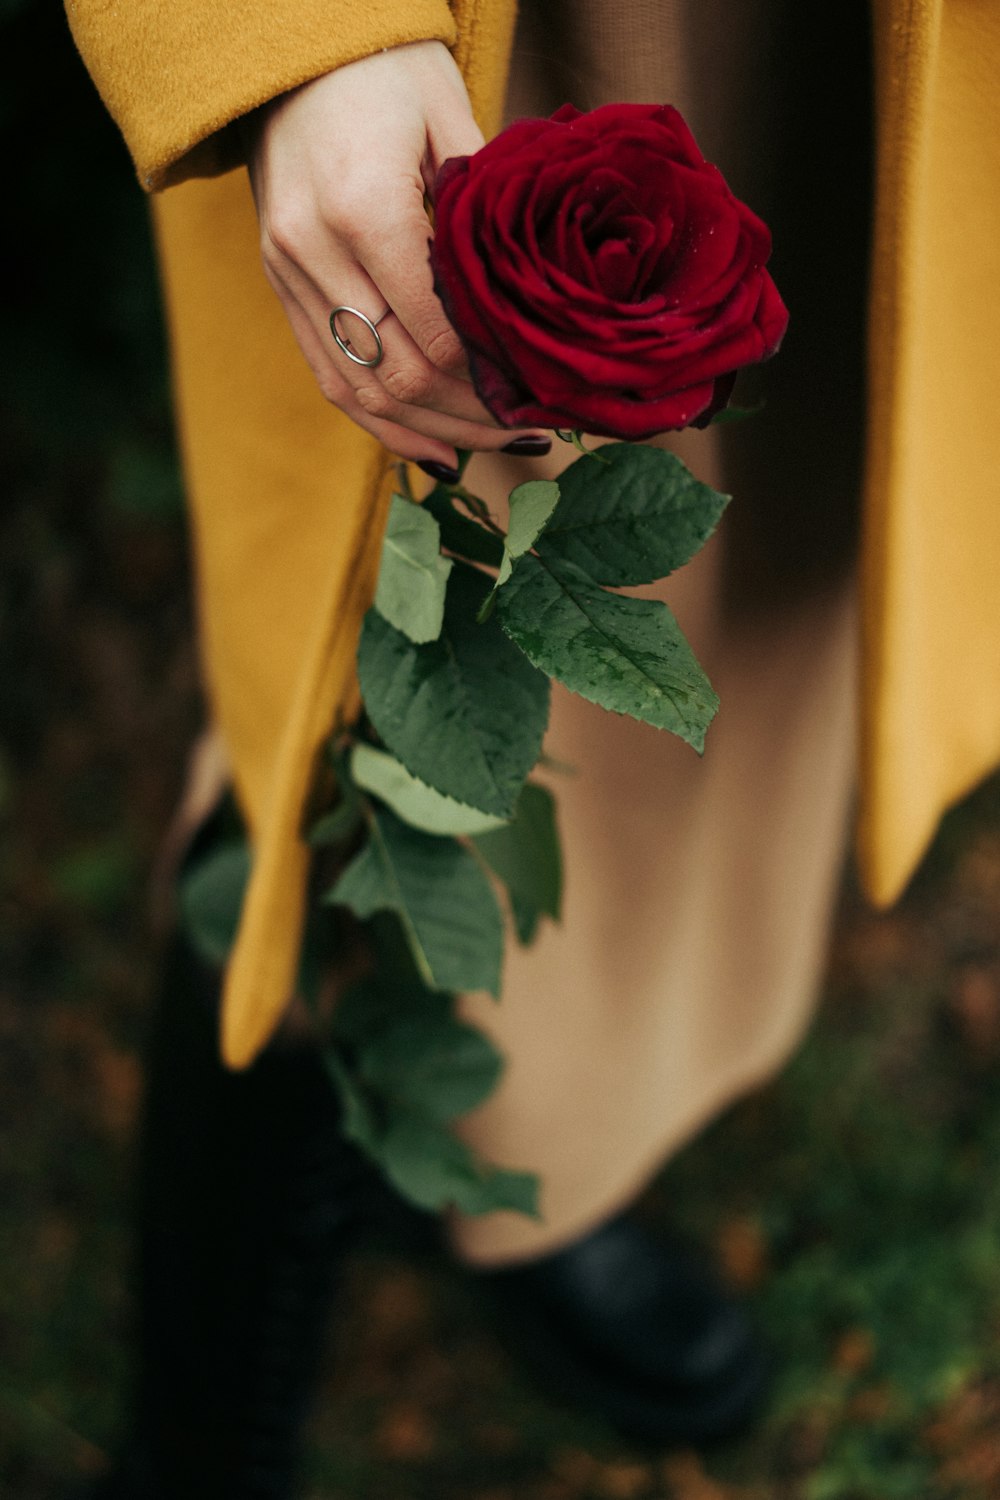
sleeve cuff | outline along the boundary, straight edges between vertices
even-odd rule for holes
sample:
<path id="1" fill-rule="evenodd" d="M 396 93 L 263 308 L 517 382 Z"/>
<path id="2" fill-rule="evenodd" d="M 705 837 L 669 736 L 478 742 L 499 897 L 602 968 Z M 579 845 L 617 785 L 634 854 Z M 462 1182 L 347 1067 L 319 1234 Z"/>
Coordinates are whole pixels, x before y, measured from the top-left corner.
<path id="1" fill-rule="evenodd" d="M 230 169 L 241 160 L 238 134 L 226 127 L 264 102 L 337 67 L 391 47 L 424 40 L 439 40 L 453 48 L 458 35 L 448 0 L 267 0 L 131 0 L 122 6 L 114 0 L 67 0 L 67 12 L 75 40 L 100 94 L 123 133 L 143 188 L 151 192 L 195 176 L 213 176 Z"/>

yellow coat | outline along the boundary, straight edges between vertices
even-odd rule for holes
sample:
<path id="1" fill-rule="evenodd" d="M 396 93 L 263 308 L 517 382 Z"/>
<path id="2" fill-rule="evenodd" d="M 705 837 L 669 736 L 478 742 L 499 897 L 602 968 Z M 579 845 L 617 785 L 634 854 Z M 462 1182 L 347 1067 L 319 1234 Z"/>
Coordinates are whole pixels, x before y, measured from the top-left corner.
<path id="1" fill-rule="evenodd" d="M 292 987 L 302 922 L 307 853 L 299 834 L 317 755 L 339 706 L 351 702 L 356 634 L 372 589 L 391 460 L 379 446 L 322 400 L 260 269 L 254 213 L 231 122 L 259 103 L 345 62 L 406 41 L 435 38 L 453 47 L 484 131 L 498 122 L 514 18 L 515 0 L 237 0 L 129 0 L 66 0 L 71 26 L 93 77 L 126 136 L 144 187 L 157 190 L 156 221 L 170 314 L 179 419 L 193 513 L 206 681 L 255 844 L 254 873 L 227 984 L 222 1046 L 231 1065 L 246 1065 L 272 1033 Z M 863 556 L 864 644 L 859 848 L 866 887 L 878 903 L 894 899 L 921 857 L 942 811 L 1000 761 L 1000 620 L 994 598 L 1000 574 L 1000 295 L 1000 7 L 992 0 L 875 0 L 877 195 L 870 320 L 870 403 Z"/>

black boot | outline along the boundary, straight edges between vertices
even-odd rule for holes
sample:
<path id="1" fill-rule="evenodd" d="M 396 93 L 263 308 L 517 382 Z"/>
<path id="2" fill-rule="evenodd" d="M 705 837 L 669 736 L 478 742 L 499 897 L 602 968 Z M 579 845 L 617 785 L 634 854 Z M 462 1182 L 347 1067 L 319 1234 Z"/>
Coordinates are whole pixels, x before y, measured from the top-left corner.
<path id="1" fill-rule="evenodd" d="M 142 1148 L 139 1205 L 139 1365 L 128 1455 L 98 1493 L 103 1500 L 280 1500 L 292 1493 L 300 1427 L 308 1407 L 324 1336 L 325 1316 L 343 1253 L 366 1207 L 370 1173 L 340 1134 L 337 1099 L 316 1051 L 273 1045 L 246 1073 L 230 1074 L 218 1061 L 218 979 L 178 940 L 167 957 L 152 1039 Z"/>
<path id="2" fill-rule="evenodd" d="M 633 1439 L 658 1444 L 707 1443 L 735 1435 L 758 1414 L 767 1390 L 769 1360 L 748 1316 L 705 1266 L 680 1247 L 656 1242 L 628 1220 L 618 1217 L 554 1254 L 478 1275 L 499 1306 L 501 1337 L 551 1393 L 595 1413 Z"/>

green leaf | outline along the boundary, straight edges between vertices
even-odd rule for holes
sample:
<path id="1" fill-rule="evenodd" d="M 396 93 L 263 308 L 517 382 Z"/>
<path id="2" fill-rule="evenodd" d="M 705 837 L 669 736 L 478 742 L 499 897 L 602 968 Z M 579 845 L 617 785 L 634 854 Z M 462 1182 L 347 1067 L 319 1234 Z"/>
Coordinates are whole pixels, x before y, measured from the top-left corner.
<path id="1" fill-rule="evenodd" d="M 509 891 L 511 911 L 518 940 L 522 946 L 529 946 L 535 941 L 543 913 L 523 898 L 517 891 Z"/>
<path id="2" fill-rule="evenodd" d="M 513 562 L 533 546 L 558 502 L 560 493 L 559 485 L 554 481 L 539 480 L 522 483 L 512 491 L 509 498 L 510 513 L 508 534 L 503 549 L 503 557 L 494 587 L 487 596 L 477 615 L 477 623 L 484 624 L 493 611 L 497 590 L 507 582 L 511 575 Z"/>
<path id="3" fill-rule="evenodd" d="M 362 816 L 361 803 L 350 783 L 342 783 L 343 793 L 342 800 L 330 811 L 324 814 L 308 831 L 307 840 L 311 847 L 323 847 L 342 842 L 351 836 L 359 824 Z"/>
<path id="4" fill-rule="evenodd" d="M 729 406 L 721 409 L 710 419 L 709 425 L 723 425 L 741 422 L 757 414 L 764 409 L 765 403 L 762 399 L 750 406 L 746 407 Z"/>
<path id="5" fill-rule="evenodd" d="M 493 871 L 508 889 L 519 940 L 528 944 L 534 937 L 540 915 L 545 914 L 558 921 L 561 908 L 562 882 L 561 852 L 555 817 L 555 800 L 546 788 L 530 782 L 523 788 L 513 823 L 474 838 L 475 846 Z"/>
<path id="6" fill-rule="evenodd" d="M 502 918 L 490 885 L 471 853 L 453 840 L 438 838 L 408 827 L 387 810 L 377 811 L 370 822 L 370 838 L 324 899 L 329 903 L 346 905 L 362 920 L 381 910 L 394 911 L 401 920 L 421 979 L 431 990 L 486 990 L 498 997 L 503 943 Z"/>
<path id="7" fill-rule="evenodd" d="M 493 1043 L 479 1029 L 451 1017 L 415 1016 L 398 1021 L 360 1049 L 357 1060 L 358 1076 L 369 1088 L 436 1121 L 446 1122 L 475 1108 L 493 1091 L 503 1069 L 503 1060 Z"/>
<path id="8" fill-rule="evenodd" d="M 313 847 L 324 847 L 345 842 L 356 832 L 363 818 L 364 802 L 350 772 L 350 748 L 334 736 L 325 745 L 325 755 L 334 774 L 338 799 L 333 808 L 322 815 L 306 832 L 306 841 Z"/>
<path id="9" fill-rule="evenodd" d="M 251 854 L 244 841 L 221 845 L 182 877 L 179 887 L 180 918 L 198 954 L 215 967 L 225 964 L 235 940 L 251 868 Z"/>
<path id="10" fill-rule="evenodd" d="M 510 514 L 508 531 L 498 583 L 504 583 L 510 575 L 513 561 L 531 549 L 552 514 L 560 498 L 560 486 L 556 481 L 536 480 L 521 484 L 512 491 L 509 498 Z"/>
<path id="11" fill-rule="evenodd" d="M 351 774 L 356 784 L 381 799 L 405 822 L 423 831 L 441 836 L 471 835 L 502 827 L 505 820 L 462 804 L 436 791 L 411 775 L 401 763 L 392 756 L 365 743 L 354 746 L 351 758 Z"/>
<path id="12" fill-rule="evenodd" d="M 442 992 L 430 990 L 416 982 L 403 983 L 379 977 L 362 981 L 351 986 L 338 1002 L 332 1020 L 331 1033 L 336 1042 L 357 1050 L 401 1021 L 406 1022 L 415 1017 L 439 1021 L 451 1017 L 454 1005 L 453 997 Z"/>
<path id="13" fill-rule="evenodd" d="M 337 1005 L 332 1024 L 332 1037 L 354 1060 L 357 1084 L 372 1094 L 418 1109 L 430 1118 L 446 1121 L 475 1107 L 493 1090 L 504 1063 L 493 1042 L 475 1027 L 455 1017 L 455 997 L 429 990 L 417 983 L 397 983 L 380 976 L 354 985 Z"/>
<path id="14" fill-rule="evenodd" d="M 359 679 L 368 715 L 382 741 L 414 777 L 457 801 L 505 819 L 512 816 L 520 788 L 537 760 L 548 716 L 549 683 L 504 636 L 495 619 L 478 628 L 474 620 L 490 581 L 468 565 L 456 564 L 449 587 L 441 639 L 425 644 L 415 645 L 372 610 L 365 616 L 358 656 Z"/>
<path id="15" fill-rule="evenodd" d="M 659 448 L 622 443 L 602 446 L 599 452 L 576 460 L 560 477 L 561 499 L 536 546 L 544 557 L 572 562 L 596 582 L 616 586 L 635 585 L 657 581 L 688 561 L 712 534 L 729 499 L 697 480 L 676 456 Z"/>
<path id="16" fill-rule="evenodd" d="M 377 1112 L 342 1059 L 334 1048 L 328 1046 L 323 1052 L 324 1065 L 339 1094 L 342 1108 L 342 1127 L 345 1136 L 370 1154 L 377 1156 L 380 1134 Z"/>
<path id="17" fill-rule="evenodd" d="M 441 1124 L 416 1113 L 403 1110 L 394 1114 L 378 1148 L 378 1158 L 389 1179 L 404 1196 L 420 1207 L 433 1211 L 453 1207 L 472 1216 L 505 1208 L 539 1218 L 537 1202 L 538 1179 L 531 1174 L 494 1168 L 482 1163 L 469 1147 Z"/>
<path id="18" fill-rule="evenodd" d="M 440 555 L 440 529 L 434 517 L 422 507 L 398 495 L 392 495 L 374 603 L 375 609 L 398 630 L 417 643 L 435 640 L 441 632 L 447 582 L 453 563 Z"/>
<path id="19" fill-rule="evenodd" d="M 405 985 L 378 976 L 353 985 L 339 1000 L 331 1024 L 331 1033 L 335 1041 L 349 1047 L 360 1047 L 401 1020 L 409 1020 L 413 1016 L 426 1016 L 433 1020 L 447 1019 L 454 1007 L 454 1002 L 450 995 L 442 995 L 441 990 L 428 990 L 416 981 Z"/>
<path id="20" fill-rule="evenodd" d="M 705 732 L 716 711 L 719 701 L 669 609 L 660 602 L 622 596 L 605 590 L 574 564 L 538 559 L 529 553 L 517 562 L 512 580 L 499 596 L 498 613 L 504 630 L 536 665 L 585 699 L 677 734 L 700 752 L 703 748 Z"/>
<path id="21" fill-rule="evenodd" d="M 462 557 L 493 567 L 499 567 L 503 557 L 503 544 L 500 538 L 466 515 L 456 510 L 453 499 L 447 491 L 436 487 L 423 502 L 423 508 L 435 517 L 440 527 L 442 546 Z"/>
<path id="22" fill-rule="evenodd" d="M 480 1169 L 479 1179 L 466 1193 L 457 1206 L 464 1213 L 475 1216 L 496 1211 L 512 1211 L 540 1220 L 541 1214 L 538 1201 L 540 1186 L 540 1180 L 537 1174 L 492 1166 L 477 1159 Z"/>
<path id="23" fill-rule="evenodd" d="M 447 1122 L 477 1105 L 492 1090 L 503 1063 L 492 1043 L 474 1028 L 454 1018 L 454 998 L 426 990 L 416 983 L 400 984 L 375 977 L 353 987 L 341 1000 L 333 1019 L 334 1046 L 325 1050 L 324 1062 L 342 1097 L 346 1133 L 386 1172 L 400 1193 L 421 1207 L 434 1210 L 456 1205 L 471 1213 L 503 1208 L 537 1215 L 538 1180 L 531 1174 L 499 1170 L 485 1163 L 446 1128 Z"/>
<path id="24" fill-rule="evenodd" d="M 511 491 L 509 499 L 510 511 L 506 549 L 515 560 L 531 548 L 558 503 L 560 496 L 560 484 L 553 480 L 536 480 L 523 483 Z"/>

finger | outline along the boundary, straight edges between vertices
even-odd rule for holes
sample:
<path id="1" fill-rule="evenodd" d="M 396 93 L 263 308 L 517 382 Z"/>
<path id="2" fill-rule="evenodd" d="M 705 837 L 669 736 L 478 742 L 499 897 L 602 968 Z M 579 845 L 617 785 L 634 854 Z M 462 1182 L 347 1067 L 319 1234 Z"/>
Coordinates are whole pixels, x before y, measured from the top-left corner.
<path id="1" fill-rule="evenodd" d="M 367 367 L 394 400 L 402 405 L 422 408 L 464 421 L 500 430 L 501 425 L 481 402 L 469 378 L 446 373 L 430 364 L 390 308 L 377 322 L 383 357 L 378 363 Z M 314 319 L 319 320 L 328 304 L 326 297 L 320 297 L 317 311 L 311 307 Z M 377 351 L 374 339 L 367 333 L 366 355 L 373 356 Z M 351 382 L 357 387 L 370 384 L 362 375 Z M 351 348 L 362 352 L 356 341 Z"/>
<path id="2" fill-rule="evenodd" d="M 437 368 L 417 346 L 390 300 L 362 267 L 350 262 L 317 240 L 293 262 L 286 262 L 281 271 L 300 304 L 308 311 L 322 338 L 332 309 L 342 305 L 359 310 L 377 324 L 383 350 L 383 358 L 377 366 L 344 369 L 345 378 L 358 390 L 372 388 L 372 373 L 394 401 L 402 405 L 426 408 L 464 421 L 498 430 L 503 429 L 479 399 L 470 380 Z M 352 351 L 364 359 L 375 357 L 379 346 L 361 319 L 346 315 L 338 320 L 338 331 L 350 340 Z M 465 355 L 459 344 L 461 365 L 465 369 Z M 340 349 L 339 354 L 349 364 L 355 363 Z M 455 335 L 445 320 L 450 338 Z"/>
<path id="3" fill-rule="evenodd" d="M 319 335 L 311 319 L 292 293 L 271 268 L 267 268 L 267 276 L 280 300 L 296 339 L 324 398 L 402 458 L 418 463 L 428 461 L 438 462 L 452 468 L 458 463 L 454 446 L 416 433 L 412 430 L 377 418 L 366 412 L 357 402 L 353 389 L 331 356 L 326 341 Z"/>
<path id="4" fill-rule="evenodd" d="M 456 444 L 478 448 L 504 447 L 503 441 L 486 443 L 483 432 L 432 426 L 404 415 L 403 407 L 436 411 L 463 423 L 501 433 L 505 431 L 479 399 L 471 382 L 435 365 L 410 334 L 391 294 L 351 257 L 350 244 L 366 240 L 372 226 L 384 222 L 339 203 L 336 229 L 319 218 L 307 224 L 269 225 L 262 238 L 265 263 L 288 286 L 298 304 L 309 313 L 319 338 L 338 352 L 343 376 L 353 386 L 362 404 L 381 416 L 387 408 L 386 394 L 392 403 L 392 418 L 419 431 L 431 431 Z M 400 281 L 422 288 L 434 320 L 430 353 L 465 369 L 465 353 L 432 287 L 427 254 L 430 230 L 419 189 L 410 189 L 414 215 L 405 206 L 406 192 L 395 195 L 405 203 L 397 222 L 409 227 L 375 234 L 376 242 L 392 245 L 389 255 Z M 378 366 L 366 368 L 337 347 L 328 328 L 331 309 L 341 306 L 358 309 L 373 321 L 380 320 L 388 307 L 395 316 L 378 330 L 385 354 Z M 347 319 L 362 359 L 377 352 L 377 344 L 360 319 Z"/>
<path id="5" fill-rule="evenodd" d="M 454 376 L 465 365 L 465 354 L 457 334 L 445 315 L 444 309 L 434 290 L 430 261 L 431 230 L 422 203 L 411 199 L 390 223 L 375 221 L 355 228 L 350 248 L 371 281 L 380 288 L 399 321 L 423 356 L 437 369 Z"/>
<path id="6" fill-rule="evenodd" d="M 471 383 L 437 370 L 421 353 L 377 288 L 363 295 L 359 291 L 347 306 L 362 308 L 377 326 L 378 341 L 362 320 L 343 313 L 337 320 L 337 330 L 348 343 L 350 353 L 339 347 L 330 330 L 335 358 L 346 361 L 342 373 L 355 390 L 373 392 L 377 384 L 396 408 L 413 408 L 415 425 L 420 425 L 416 413 L 423 410 L 496 432 L 505 430 L 478 398 Z M 330 301 L 328 296 L 316 291 L 310 277 L 308 286 L 300 284 L 298 298 L 322 336 L 322 329 L 330 325 Z M 381 357 L 376 363 L 362 364 L 351 358 L 352 354 L 363 360 L 375 360 L 381 347 Z M 382 313 L 366 312 L 377 305 L 386 309 Z"/>
<path id="7" fill-rule="evenodd" d="M 324 397 L 401 457 L 416 462 L 434 461 L 453 469 L 457 463 L 456 447 L 492 452 L 509 444 L 518 434 L 508 429 L 486 428 L 404 406 L 386 399 L 384 390 L 369 391 L 360 398 L 329 349 L 329 333 L 325 339 L 317 330 L 314 321 L 287 287 L 270 272 L 269 276 L 282 302 L 298 342 Z"/>
<path id="8" fill-rule="evenodd" d="M 375 323 L 384 356 L 377 366 L 361 365 L 336 344 L 330 325 L 330 308 L 327 297 L 316 292 L 314 282 L 297 266 L 286 267 L 286 283 L 299 309 L 308 316 L 315 334 L 314 348 L 321 347 L 342 381 L 352 388 L 358 406 L 370 415 L 456 446 L 484 451 L 497 450 L 533 430 L 502 428 L 480 403 L 469 386 L 470 398 L 462 394 L 453 401 L 457 411 L 435 409 L 432 401 L 442 382 L 460 388 L 463 384 L 437 373 L 421 355 L 390 311 L 384 315 L 374 309 L 385 307 L 386 299 L 358 267 L 345 268 L 337 274 L 337 285 L 349 288 L 344 301 L 333 305 L 360 309 Z M 340 332 L 349 334 L 352 352 L 365 359 L 378 351 L 374 336 L 361 320 L 345 313 L 338 321 Z M 392 379 L 393 371 L 404 372 L 406 383 Z"/>

